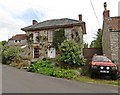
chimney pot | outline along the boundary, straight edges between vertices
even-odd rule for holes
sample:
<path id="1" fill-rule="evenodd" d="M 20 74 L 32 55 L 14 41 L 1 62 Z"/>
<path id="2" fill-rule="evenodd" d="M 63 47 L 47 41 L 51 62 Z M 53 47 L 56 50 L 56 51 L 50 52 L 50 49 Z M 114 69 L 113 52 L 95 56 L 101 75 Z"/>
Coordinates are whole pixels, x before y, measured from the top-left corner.
<path id="1" fill-rule="evenodd" d="M 79 14 L 79 21 L 82 21 L 82 14 Z"/>
<path id="2" fill-rule="evenodd" d="M 110 17 L 110 13 L 109 12 L 111 11 L 107 10 L 107 4 L 108 3 L 104 2 L 104 7 L 103 18 L 104 20 L 109 18 Z"/>
<path id="3" fill-rule="evenodd" d="M 99 27 L 98 32 L 101 32 L 101 29 Z"/>
<path id="4" fill-rule="evenodd" d="M 32 23 L 33 25 L 39 23 L 35 20 L 32 20 Z"/>
<path id="5" fill-rule="evenodd" d="M 108 3 L 104 2 L 104 10 L 107 10 L 107 4 Z"/>

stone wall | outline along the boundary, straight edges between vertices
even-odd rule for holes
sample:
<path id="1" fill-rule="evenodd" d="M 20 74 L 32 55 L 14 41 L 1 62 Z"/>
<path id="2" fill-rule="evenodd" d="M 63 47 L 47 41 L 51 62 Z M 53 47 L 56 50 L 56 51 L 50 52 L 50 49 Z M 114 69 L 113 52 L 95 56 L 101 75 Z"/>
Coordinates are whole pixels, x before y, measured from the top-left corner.
<path id="1" fill-rule="evenodd" d="M 71 28 L 66 28 L 65 31 L 65 35 L 67 40 L 72 40 L 73 39 L 77 42 L 79 42 L 77 43 L 81 45 L 83 42 L 83 35 L 82 28 L 78 26 L 75 27 Z M 73 34 L 73 38 L 72 36 Z"/>
<path id="2" fill-rule="evenodd" d="M 118 38 L 118 47 L 119 45 L 118 52 L 118 59 L 119 57 L 118 63 L 120 67 L 120 30 L 118 34 L 119 35 Z"/>
<path id="3" fill-rule="evenodd" d="M 111 47 L 111 56 L 113 61 L 114 59 L 115 63 L 118 63 L 119 59 L 118 54 L 119 48 L 119 46 L 118 43 L 119 45 L 118 41 L 119 43 L 118 38 L 119 37 L 118 32 L 110 32 L 110 37 L 111 45 L 110 43 Z"/>
<path id="4" fill-rule="evenodd" d="M 12 46 L 10 45 L 16 45 L 20 46 L 28 44 L 27 43 L 27 41 L 25 40 L 20 40 L 20 43 L 18 39 L 17 42 L 14 40 L 9 40 L 8 43 L 8 45 Z"/>
<path id="5" fill-rule="evenodd" d="M 48 53 L 47 54 L 48 47 L 52 42 L 51 42 L 52 40 L 51 36 L 52 38 L 53 36 L 52 37 L 53 34 L 54 33 L 49 33 L 47 32 L 52 32 L 60 30 L 60 28 L 56 29 L 54 29 L 44 30 L 38 31 L 40 30 L 36 31 L 39 32 L 39 36 L 42 37 L 44 36 L 47 37 L 47 40 L 45 40 L 41 41 L 43 42 L 43 44 L 41 48 L 38 42 L 38 44 L 33 44 L 32 47 L 33 45 L 32 49 L 33 47 L 32 51 L 34 50 L 34 47 L 39 47 L 40 50 L 39 51 L 40 55 L 39 53 L 41 59 L 41 57 L 48 57 L 48 54 L 47 56 Z M 66 28 L 64 29 L 66 38 L 68 40 L 75 39 L 76 38 L 76 32 L 79 32 L 77 33 L 78 37 L 77 39 L 79 40 L 78 43 L 79 45 L 83 47 L 82 45 L 83 43 L 83 32 L 81 27 L 79 26 L 75 26 L 77 27 Z M 75 38 L 72 38 L 71 36 L 72 32 L 75 36 L 74 35 Z M 34 56 L 34 52 L 32 52 L 32 55 Z M 50 42 L 48 40 L 51 40 L 51 41 Z"/>

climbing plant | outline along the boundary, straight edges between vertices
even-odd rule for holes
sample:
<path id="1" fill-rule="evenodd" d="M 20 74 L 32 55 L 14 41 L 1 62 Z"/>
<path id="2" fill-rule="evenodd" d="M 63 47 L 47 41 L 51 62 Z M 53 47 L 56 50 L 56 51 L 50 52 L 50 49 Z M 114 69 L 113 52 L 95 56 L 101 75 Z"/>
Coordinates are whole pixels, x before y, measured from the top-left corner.
<path id="1" fill-rule="evenodd" d="M 53 43 L 52 44 L 54 48 L 58 49 L 58 47 L 65 39 L 65 33 L 64 29 L 59 29 L 61 30 L 55 31 L 53 33 Z"/>

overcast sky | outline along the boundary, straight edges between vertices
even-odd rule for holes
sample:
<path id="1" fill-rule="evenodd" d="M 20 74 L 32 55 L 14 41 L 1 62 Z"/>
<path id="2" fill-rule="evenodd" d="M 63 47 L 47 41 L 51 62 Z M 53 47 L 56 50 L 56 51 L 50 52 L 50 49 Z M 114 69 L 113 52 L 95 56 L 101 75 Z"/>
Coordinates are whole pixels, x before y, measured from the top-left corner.
<path id="1" fill-rule="evenodd" d="M 96 30 L 97 32 L 98 28 L 102 28 L 103 16 L 103 9 L 104 11 L 103 3 L 106 2 L 107 2 L 107 9 L 111 10 L 110 11 L 110 16 L 118 16 L 118 4 L 119 0 L 91 0 L 92 2 L 96 13 L 99 21 L 99 23 L 98 22 L 95 15 L 91 5 L 90 0 L 0 0 L 0 41 L 5 40 L 6 40 L 16 34 L 18 34 L 25 33 L 21 30 L 20 29 L 26 26 L 31 25 L 33 19 L 35 19 L 39 22 L 50 19 L 69 18 L 78 20 L 78 14 L 82 14 L 83 18 L 83 22 L 84 20 L 86 23 L 86 27 L 87 33 L 84 37 L 85 42 L 90 43 L 93 39 L 94 36 L 95 38 Z M 98 24 L 100 23 L 100 25 Z"/>

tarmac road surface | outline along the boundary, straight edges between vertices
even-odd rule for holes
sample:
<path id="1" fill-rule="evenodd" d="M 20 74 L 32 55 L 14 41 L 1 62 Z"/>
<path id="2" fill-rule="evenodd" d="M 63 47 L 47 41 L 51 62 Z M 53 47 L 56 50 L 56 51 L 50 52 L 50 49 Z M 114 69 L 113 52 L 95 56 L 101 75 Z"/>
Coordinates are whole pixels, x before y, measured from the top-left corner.
<path id="1" fill-rule="evenodd" d="M 2 65 L 2 93 L 118 93 L 118 87 L 116 86 L 104 85 L 100 84 L 88 83 L 79 82 L 63 79 L 57 78 L 46 76 L 39 74 L 38 74 L 27 72 L 24 70 L 16 69 L 16 68 L 4 65 Z"/>

